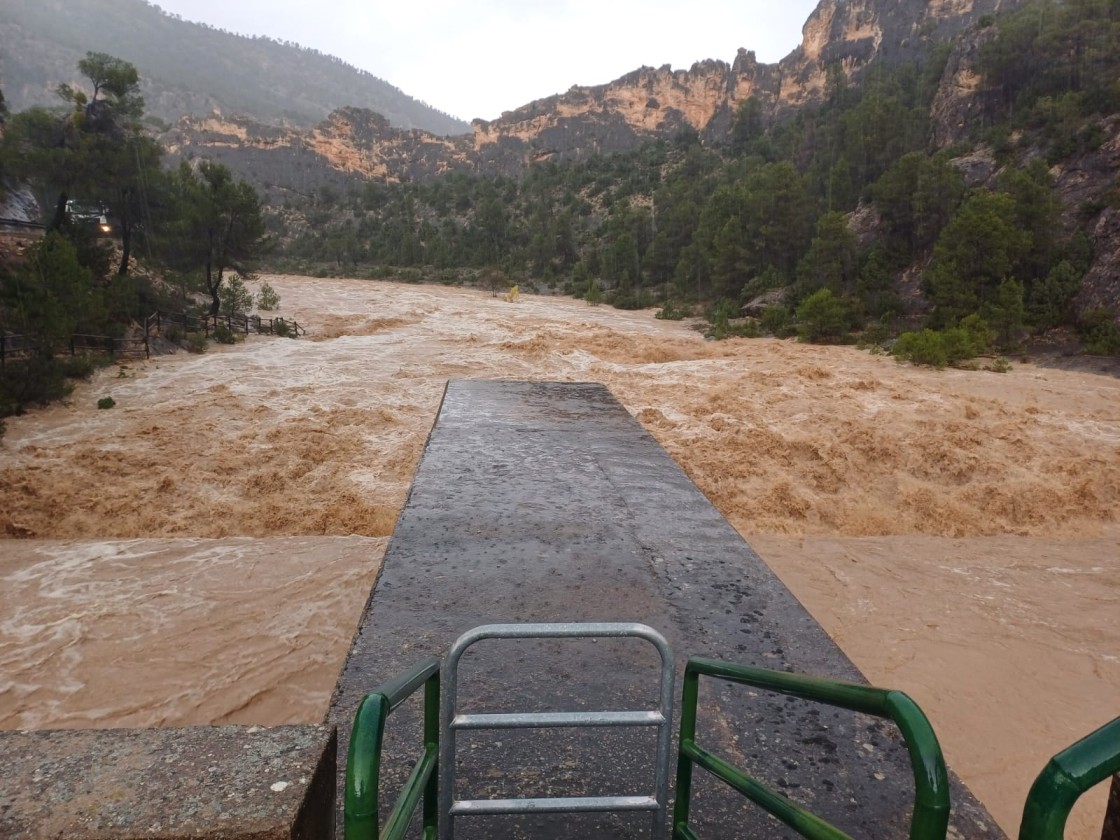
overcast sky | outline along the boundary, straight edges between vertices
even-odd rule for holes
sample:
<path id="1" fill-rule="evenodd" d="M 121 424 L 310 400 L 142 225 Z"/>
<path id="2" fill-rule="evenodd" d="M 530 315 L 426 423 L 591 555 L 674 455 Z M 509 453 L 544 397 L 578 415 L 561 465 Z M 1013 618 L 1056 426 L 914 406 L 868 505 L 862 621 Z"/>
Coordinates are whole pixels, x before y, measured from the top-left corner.
<path id="1" fill-rule="evenodd" d="M 801 42 L 801 27 L 819 0 L 471 0 L 200 0 L 150 0 L 166 11 L 238 33 L 290 40 L 339 57 L 395 85 L 409 95 L 461 119 L 494 119 L 503 112 L 578 85 L 601 85 L 643 65 L 686 68 L 699 59 L 712 58 L 732 62 L 739 47 L 756 51 L 760 62 L 777 62 Z"/>

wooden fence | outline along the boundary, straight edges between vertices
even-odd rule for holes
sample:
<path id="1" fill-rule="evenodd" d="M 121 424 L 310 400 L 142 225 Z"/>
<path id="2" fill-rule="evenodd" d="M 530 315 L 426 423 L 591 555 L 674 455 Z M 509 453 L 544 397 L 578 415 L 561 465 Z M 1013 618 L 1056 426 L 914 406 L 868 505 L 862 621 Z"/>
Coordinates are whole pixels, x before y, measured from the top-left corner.
<path id="1" fill-rule="evenodd" d="M 255 333 L 298 337 L 306 334 L 306 330 L 295 321 L 282 318 L 263 318 L 258 315 L 217 315 L 195 316 L 184 313 L 166 313 L 158 311 L 146 318 L 145 331 L 148 335 L 154 334 L 159 336 L 166 327 L 175 326 L 187 332 L 199 332 L 209 337 L 221 326 L 233 334 L 246 334 Z"/>
<path id="2" fill-rule="evenodd" d="M 150 358 L 150 349 L 147 337 L 133 338 L 115 338 L 103 336 L 74 334 L 70 337 L 69 348 L 71 356 L 99 353 L 106 354 L 113 358 L 121 357 L 139 358 L 142 354 L 144 358 Z"/>
<path id="3" fill-rule="evenodd" d="M 185 313 L 168 313 L 157 311 L 145 319 L 143 334 L 136 338 L 120 338 L 76 333 L 69 338 L 68 350 L 71 356 L 94 353 L 105 354 L 113 358 L 150 358 L 150 338 L 162 335 L 165 329 L 176 326 L 186 332 L 195 332 L 210 337 L 223 328 L 234 334 L 264 334 L 297 337 L 308 334 L 295 320 L 240 315 L 230 316 L 216 315 L 196 316 Z M 0 368 L 4 367 L 8 360 L 22 359 L 32 355 L 40 348 L 38 342 L 30 336 L 5 334 L 0 331 Z"/>
<path id="4" fill-rule="evenodd" d="M 0 332 L 0 369 L 4 366 L 7 360 L 25 358 L 33 354 L 38 348 L 38 344 L 28 336 L 18 335 L 7 335 Z"/>

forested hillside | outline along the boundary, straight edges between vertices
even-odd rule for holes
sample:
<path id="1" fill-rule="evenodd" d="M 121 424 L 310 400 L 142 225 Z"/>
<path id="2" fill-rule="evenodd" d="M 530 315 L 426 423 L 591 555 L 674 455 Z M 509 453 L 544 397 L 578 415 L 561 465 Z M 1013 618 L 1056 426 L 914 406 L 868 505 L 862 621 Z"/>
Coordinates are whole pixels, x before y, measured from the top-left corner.
<path id="1" fill-rule="evenodd" d="M 1117 244 L 1117 190 L 1120 35 L 1120 4 L 1107 0 L 1035 1 L 1003 16 L 984 17 L 975 28 L 918 62 L 871 69 L 858 86 L 848 84 L 838 65 L 830 75 L 826 102 L 768 126 L 755 99 L 741 105 L 726 143 L 705 143 L 687 130 L 670 142 L 649 143 L 639 151 L 575 163 L 541 162 L 519 179 L 456 174 L 424 184 L 365 183 L 344 194 L 326 187 L 311 202 L 290 204 L 272 219 L 290 266 L 349 272 L 402 266 L 450 281 L 470 266 L 494 282 L 537 283 L 629 307 L 661 304 L 670 316 L 702 303 L 724 330 L 743 310 L 762 318 L 740 329 L 785 333 L 797 328 L 810 340 L 843 341 L 854 332 L 885 337 L 927 326 L 914 357 L 950 361 L 992 348 L 1019 349 L 1030 334 L 1080 325 L 1092 350 L 1117 351 L 1115 273 L 1109 270 Z M 968 118 L 945 146 L 934 143 L 936 123 L 955 107 L 968 109 Z M 958 90 L 956 76 L 963 71 L 979 78 L 968 91 Z"/>
<path id="2" fill-rule="evenodd" d="M 470 125 L 421 103 L 384 81 L 322 53 L 262 38 L 249 38 L 181 20 L 141 0 L 5 0 L 0 6 L 0 80 L 13 110 L 54 103 L 54 89 L 61 83 L 77 83 L 74 67 L 87 52 L 104 52 L 133 63 L 140 72 L 148 114 L 173 124 L 184 113 L 207 115 L 215 108 L 269 122 L 282 121 L 309 127 L 326 117 L 335 108 L 350 105 L 376 110 L 399 128 L 421 128 L 436 134 L 468 133 Z"/>
<path id="3" fill-rule="evenodd" d="M 332 120 L 357 140 L 340 154 L 329 125 L 307 134 L 264 135 L 255 152 L 312 176 L 309 159 L 329 168 L 332 178 L 299 190 L 261 183 L 274 203 L 264 211 L 272 245 L 265 262 L 280 270 L 425 279 L 567 292 L 622 307 L 661 306 L 661 316 L 708 315 L 713 335 L 794 335 L 817 342 L 861 341 L 915 361 L 943 365 L 981 355 L 1018 352 L 1040 339 L 1101 353 L 1120 353 L 1120 199 L 1116 181 L 1120 165 L 1120 4 L 1114 0 L 1030 0 L 1001 15 L 985 15 L 910 61 L 869 62 L 853 77 L 842 60 L 828 66 L 820 102 L 777 114 L 754 96 L 742 100 L 722 134 L 678 126 L 674 134 L 611 156 L 584 149 L 574 160 L 547 153 L 514 174 L 493 174 L 475 160 L 438 157 L 455 143 L 417 135 L 426 151 L 400 159 L 430 158 L 432 175 L 414 180 L 393 172 L 385 144 L 399 141 L 385 122 L 351 108 L 335 112 Z M 221 284 L 184 265 L 181 217 L 161 230 L 159 207 L 190 207 L 191 177 L 221 175 L 209 188 L 221 194 L 233 177 L 199 161 L 201 147 L 176 150 L 186 167 L 165 178 L 146 161 L 143 181 L 131 186 L 126 154 L 119 178 L 104 167 L 73 168 L 88 143 L 112 143 L 76 87 L 69 92 L 69 119 L 31 111 L 12 117 L 0 168 L 39 187 L 59 228 L 64 188 L 99 194 L 122 220 L 157 210 L 146 230 L 148 244 L 183 288 L 205 291 L 216 311 Z M 133 124 L 141 112 L 128 108 L 135 143 L 152 141 Z M 54 153 L 59 136 L 75 158 Z M 334 151 L 337 162 L 317 151 L 316 143 Z M 495 144 L 479 146 L 493 158 Z"/>
<path id="4" fill-rule="evenodd" d="M 286 253 L 293 258 L 436 268 L 491 267 L 577 289 L 590 283 L 600 286 L 614 302 L 644 305 L 667 298 L 744 300 L 761 291 L 794 283 L 820 221 L 830 231 L 837 215 L 855 209 L 860 199 L 906 153 L 926 148 L 930 107 L 945 59 L 945 52 L 923 70 L 910 66 L 878 75 L 860 88 L 849 87 L 837 73 L 829 103 L 774 126 L 763 126 L 753 100 L 741 107 L 729 143 L 704 145 L 695 132 L 681 132 L 675 140 L 649 143 L 636 152 L 596 157 L 581 163 L 547 162 L 533 166 L 522 178 L 494 178 L 458 173 L 426 183 L 404 184 L 368 183 L 345 194 L 323 188 L 308 207 L 289 207 L 291 244 Z M 963 195 L 963 178 L 939 157 L 936 165 Z M 847 246 L 858 247 L 853 234 L 840 224 Z"/>

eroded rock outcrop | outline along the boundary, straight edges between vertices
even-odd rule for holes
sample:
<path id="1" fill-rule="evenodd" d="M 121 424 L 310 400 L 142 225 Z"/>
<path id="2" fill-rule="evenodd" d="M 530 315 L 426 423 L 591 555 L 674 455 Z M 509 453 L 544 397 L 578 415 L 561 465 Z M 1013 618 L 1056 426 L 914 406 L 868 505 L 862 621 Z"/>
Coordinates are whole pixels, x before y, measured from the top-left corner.
<path id="1" fill-rule="evenodd" d="M 169 140 L 177 153 L 189 149 L 202 156 L 220 158 L 262 185 L 296 189 L 316 178 L 325 183 L 357 177 L 393 181 L 430 178 L 455 169 L 514 174 L 533 162 L 552 159 L 573 159 L 632 149 L 653 138 L 671 138 L 688 129 L 716 142 L 729 136 L 740 105 L 754 97 L 765 122 L 772 122 L 801 107 L 821 102 L 828 94 L 828 75 L 837 69 L 853 82 L 874 62 L 893 64 L 929 56 L 935 44 L 971 26 L 979 17 L 1019 4 L 1016 0 L 822 0 L 803 28 L 802 43 L 778 64 L 760 64 L 753 53 L 742 48 L 732 63 L 709 59 L 685 69 L 643 67 L 605 85 L 572 87 L 569 91 L 524 105 L 492 121 L 474 121 L 471 134 L 449 137 L 394 129 L 375 113 L 353 108 L 339 109 L 310 133 L 267 128 L 236 119 L 195 119 L 182 122 Z M 965 94 L 973 84 L 977 40 L 953 62 L 940 107 L 939 127 L 949 137 L 969 122 L 971 105 Z M 267 156 L 298 157 L 290 166 L 266 163 Z"/>
<path id="2" fill-rule="evenodd" d="M 993 26 L 978 29 L 968 33 L 956 43 L 950 55 L 931 109 L 931 118 L 934 144 L 941 147 L 964 141 L 990 106 L 992 93 L 984 88 L 980 67 L 980 57 L 983 47 L 996 37 L 997 29 Z"/>

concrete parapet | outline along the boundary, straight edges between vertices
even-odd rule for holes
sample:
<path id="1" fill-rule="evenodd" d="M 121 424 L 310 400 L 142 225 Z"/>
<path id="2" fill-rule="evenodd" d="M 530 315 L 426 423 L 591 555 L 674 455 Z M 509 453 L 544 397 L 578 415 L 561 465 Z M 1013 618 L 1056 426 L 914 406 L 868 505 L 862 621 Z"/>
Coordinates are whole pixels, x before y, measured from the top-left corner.
<path id="1" fill-rule="evenodd" d="M 334 727 L 322 725 L 266 728 L 234 726 L 169 729 L 61 730 L 0 732 L 0 836 L 6 840 L 130 840 L 137 837 L 147 840 L 239 840 L 316 840 L 333 836 L 336 742 Z"/>

